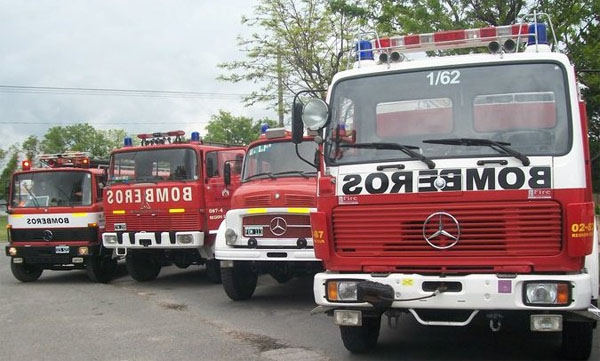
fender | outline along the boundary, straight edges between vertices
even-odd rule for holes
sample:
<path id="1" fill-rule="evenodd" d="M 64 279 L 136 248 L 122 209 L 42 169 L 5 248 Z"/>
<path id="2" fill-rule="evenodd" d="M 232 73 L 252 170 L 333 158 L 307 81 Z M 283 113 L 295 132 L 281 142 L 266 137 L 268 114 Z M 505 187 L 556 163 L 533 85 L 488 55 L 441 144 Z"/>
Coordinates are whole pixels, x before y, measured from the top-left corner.
<path id="1" fill-rule="evenodd" d="M 222 249 L 226 249 L 230 247 L 226 245 L 225 236 L 225 232 L 227 227 L 226 223 L 226 219 L 228 217 L 225 217 L 225 219 L 221 222 L 217 231 L 216 237 L 215 241 L 213 245 L 214 249 L 214 254 L 216 259 L 220 259 L 219 254 L 219 250 Z"/>
<path id="2" fill-rule="evenodd" d="M 599 278 L 600 266 L 598 243 L 598 218 L 596 215 L 595 220 L 593 242 L 593 246 L 591 254 L 587 255 L 585 258 L 585 262 L 584 266 L 587 272 L 591 276 L 592 298 L 594 300 L 598 300 L 599 296 L 599 292 L 600 282 Z"/>

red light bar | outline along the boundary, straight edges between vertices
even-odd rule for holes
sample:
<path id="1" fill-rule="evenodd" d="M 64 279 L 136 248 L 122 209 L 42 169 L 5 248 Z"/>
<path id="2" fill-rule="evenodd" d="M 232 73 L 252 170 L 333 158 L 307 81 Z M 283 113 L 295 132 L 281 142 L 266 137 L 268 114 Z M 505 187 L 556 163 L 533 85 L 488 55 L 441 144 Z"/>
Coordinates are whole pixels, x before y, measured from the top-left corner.
<path id="1" fill-rule="evenodd" d="M 388 51 L 409 52 L 435 50 L 452 49 L 485 46 L 492 41 L 501 41 L 519 38 L 526 39 L 529 34 L 529 24 L 517 24 L 515 25 L 444 31 L 434 33 L 414 34 L 377 39 L 372 41 L 375 50 L 382 51 Z"/>
<path id="2" fill-rule="evenodd" d="M 47 166 L 51 168 L 60 167 L 80 167 L 85 168 L 89 167 L 90 161 L 88 152 L 64 152 L 66 153 L 54 154 L 43 154 L 39 156 L 39 160 Z"/>
<path id="3" fill-rule="evenodd" d="M 22 161 L 22 169 L 23 171 L 27 171 L 31 169 L 31 162 L 29 160 L 26 160 Z"/>

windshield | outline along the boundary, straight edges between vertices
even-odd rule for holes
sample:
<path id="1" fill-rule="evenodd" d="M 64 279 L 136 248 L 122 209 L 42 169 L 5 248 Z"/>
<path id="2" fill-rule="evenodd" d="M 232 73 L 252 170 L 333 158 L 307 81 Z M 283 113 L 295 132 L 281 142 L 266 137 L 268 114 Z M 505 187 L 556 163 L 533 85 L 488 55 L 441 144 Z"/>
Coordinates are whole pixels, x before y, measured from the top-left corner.
<path id="1" fill-rule="evenodd" d="M 466 144 L 423 143 L 424 140 L 467 138 L 485 139 L 505 143 L 518 152 L 531 156 L 540 155 L 562 155 L 568 152 L 571 142 L 564 68 L 554 63 L 521 64 L 462 67 L 388 74 L 344 80 L 335 85 L 331 101 L 332 117 L 327 136 L 327 161 L 332 164 L 371 162 L 414 158 L 404 152 L 375 146 L 354 147 L 349 144 L 374 143 L 395 143 L 410 147 L 428 158 L 498 157 L 498 152 L 488 146 L 470 146 Z"/>
<path id="2" fill-rule="evenodd" d="M 258 145 L 249 149 L 245 158 L 243 168 L 243 180 L 255 179 L 261 177 L 294 176 L 316 176 L 316 169 L 297 157 L 294 144 L 290 142 L 276 142 L 272 143 Z M 314 161 L 317 144 L 312 141 L 307 141 L 300 144 L 298 148 L 301 156 L 310 162 Z"/>
<path id="3" fill-rule="evenodd" d="M 28 208 L 62 206 L 88 206 L 92 203 L 91 180 L 91 174 L 86 172 L 62 171 L 55 171 L 51 172 L 37 172 L 20 174 L 14 177 L 11 204 L 13 208 Z"/>
<path id="4" fill-rule="evenodd" d="M 189 148 L 172 148 L 168 149 L 160 149 L 144 150 L 120 153 L 113 154 L 109 173 L 111 183 L 120 182 L 132 183 L 141 182 L 157 182 L 177 180 L 193 180 L 198 179 L 197 168 L 197 159 L 194 150 Z"/>

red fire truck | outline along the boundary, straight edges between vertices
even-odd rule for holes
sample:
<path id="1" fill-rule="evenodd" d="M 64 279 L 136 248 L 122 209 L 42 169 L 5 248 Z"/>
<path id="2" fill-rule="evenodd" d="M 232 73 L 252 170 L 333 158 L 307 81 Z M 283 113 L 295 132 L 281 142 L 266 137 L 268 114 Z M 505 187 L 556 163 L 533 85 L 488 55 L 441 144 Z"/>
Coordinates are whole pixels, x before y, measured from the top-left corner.
<path id="1" fill-rule="evenodd" d="M 105 190 L 104 205 L 106 220 L 106 231 L 103 235 L 103 244 L 106 248 L 113 249 L 116 256 L 125 259 L 129 274 L 137 281 L 147 281 L 157 278 L 162 266 L 174 264 L 182 269 L 194 264 L 206 264 L 208 278 L 216 282 L 220 281 L 220 271 L 218 262 L 214 260 L 214 240 L 218 227 L 230 205 L 231 194 L 239 183 L 239 175 L 233 175 L 229 183 L 225 185 L 223 173 L 226 163 L 242 159 L 246 148 L 204 144 L 197 132 L 193 132 L 190 141 L 185 140 L 183 130 L 163 133 L 140 134 L 141 146 L 133 146 L 131 138 L 125 138 L 125 147 L 112 151 L 108 173 L 108 183 Z"/>
<path id="2" fill-rule="evenodd" d="M 100 235 L 104 227 L 104 217 L 102 207 L 103 170 L 97 167 L 99 163 L 90 159 L 88 153 L 76 152 L 69 152 L 61 154 L 46 154 L 39 157 L 42 168 L 31 168 L 31 160 L 22 161 L 22 170 L 13 174 L 10 190 L 8 209 L 8 228 L 9 244 L 6 248 L 6 255 L 11 257 L 11 269 L 14 277 L 23 282 L 29 282 L 37 280 L 45 269 L 56 270 L 86 269 L 89 279 L 98 282 L 108 282 L 113 276 L 116 269 L 116 259 L 101 246 Z"/>
<path id="3" fill-rule="evenodd" d="M 250 299 L 255 291 L 259 274 L 266 273 L 282 284 L 296 275 L 315 273 L 322 269 L 321 262 L 315 258 L 310 223 L 310 212 L 316 210 L 316 168 L 310 163 L 302 162 L 296 155 L 296 147 L 291 141 L 290 134 L 282 128 L 267 129 L 260 139 L 250 144 L 243 165 L 242 184 L 233 194 L 231 207 L 219 229 L 215 249 L 216 258 L 221 261 L 222 284 L 227 294 L 232 300 Z M 297 150 L 302 156 L 313 159 L 317 148 L 315 143 L 306 138 L 307 142 L 300 145 Z"/>
<path id="4" fill-rule="evenodd" d="M 435 326 L 465 326 L 478 317 L 488 318 L 491 331 L 498 331 L 511 315 L 525 316 L 522 326 L 534 331 L 561 332 L 563 357 L 583 360 L 590 356 L 598 295 L 598 249 L 592 195 L 585 106 L 581 98 L 573 65 L 565 55 L 553 52 L 548 44 L 546 27 L 534 16 L 533 23 L 391 37 L 359 42 L 355 67 L 337 74 L 329 87 L 327 102 L 313 98 L 293 117 L 293 141 L 300 142 L 303 122 L 310 129 L 322 131 L 323 152 L 318 180 L 318 211 L 310 214 L 316 255 L 324 261 L 325 271 L 314 278 L 315 300 L 319 309 L 334 317 L 345 347 L 352 352 L 364 352 L 376 347 L 382 314 L 394 325 L 402 314 L 412 315 L 420 324 Z M 410 52 L 472 48 L 487 46 L 490 53 L 425 57 L 411 56 Z"/>

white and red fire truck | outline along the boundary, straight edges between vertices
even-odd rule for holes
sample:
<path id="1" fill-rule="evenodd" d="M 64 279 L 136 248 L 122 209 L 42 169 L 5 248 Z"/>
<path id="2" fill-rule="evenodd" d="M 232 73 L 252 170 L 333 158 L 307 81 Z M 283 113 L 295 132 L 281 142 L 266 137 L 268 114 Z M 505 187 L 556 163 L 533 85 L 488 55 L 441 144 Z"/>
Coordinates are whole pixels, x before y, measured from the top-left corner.
<path id="1" fill-rule="evenodd" d="M 204 144 L 197 132 L 193 132 L 190 141 L 185 140 L 183 130 L 163 133 L 140 134 L 141 146 L 132 146 L 132 138 L 125 138 L 125 147 L 112 151 L 108 173 L 108 183 L 105 189 L 104 206 L 106 221 L 106 231 L 103 235 L 103 246 L 112 249 L 117 257 L 126 259 L 126 265 L 129 273 L 136 281 L 147 281 L 157 278 L 162 266 L 174 264 L 182 269 L 194 264 L 206 264 L 208 278 L 215 282 L 220 282 L 220 271 L 218 262 L 214 260 L 214 240 L 218 227 L 230 205 L 231 194 L 239 183 L 239 175 L 234 174 L 226 185 L 222 174 L 226 163 L 243 159 L 245 148 Z"/>
<path id="2" fill-rule="evenodd" d="M 282 128 L 267 129 L 258 140 L 249 145 L 243 164 L 242 184 L 233 194 L 231 207 L 219 228 L 215 249 L 216 258 L 221 261 L 222 282 L 226 293 L 232 300 L 242 300 L 251 298 L 257 286 L 258 275 L 268 273 L 279 282 L 285 282 L 296 275 L 313 274 L 323 269 L 321 262 L 315 258 L 310 222 L 310 211 L 316 211 L 316 180 L 317 170 L 314 165 L 301 161 L 296 155 L 296 147 L 291 141 L 290 133 Z M 300 145 L 297 150 L 303 157 L 314 158 L 317 147 L 311 138 L 305 138 L 307 142 Z"/>
<path id="3" fill-rule="evenodd" d="M 22 162 L 22 170 L 14 173 L 11 182 L 8 209 L 8 230 L 9 244 L 6 248 L 6 255 L 11 257 L 11 269 L 14 277 L 23 282 L 29 282 L 37 280 L 45 269 L 54 270 L 86 269 L 89 279 L 98 282 L 108 282 L 113 276 L 116 269 L 116 259 L 102 247 L 100 235 L 104 228 L 104 217 L 102 207 L 103 172 L 98 161 L 90 160 L 88 153 L 76 152 L 68 152 L 61 154 L 47 154 L 39 156 L 42 168 L 32 168 L 30 159 Z"/>
<path id="4" fill-rule="evenodd" d="M 293 120 L 293 141 L 300 142 L 303 122 L 310 129 L 322 131 L 323 157 L 320 163 L 317 212 L 310 214 L 316 255 L 324 261 L 325 271 L 314 278 L 314 296 L 319 310 L 329 313 L 340 327 L 342 341 L 350 352 L 365 352 L 377 345 L 382 314 L 394 325 L 402 314 L 412 315 L 420 324 L 435 326 L 465 326 L 478 317 L 488 318 L 491 330 L 497 332 L 512 314 L 527 316 L 521 325 L 533 331 L 562 332 L 562 351 L 567 358 L 586 359 L 591 352 L 598 290 L 598 251 L 591 182 L 585 107 L 579 92 L 575 69 L 566 56 L 552 51 L 548 43 L 546 26 L 535 19 L 533 23 L 381 38 L 359 43 L 356 66 L 334 76 L 325 102 L 313 98 Z M 409 52 L 456 49 L 487 46 L 491 52 L 406 59 Z"/>

